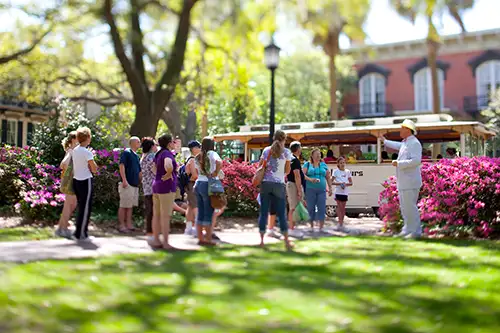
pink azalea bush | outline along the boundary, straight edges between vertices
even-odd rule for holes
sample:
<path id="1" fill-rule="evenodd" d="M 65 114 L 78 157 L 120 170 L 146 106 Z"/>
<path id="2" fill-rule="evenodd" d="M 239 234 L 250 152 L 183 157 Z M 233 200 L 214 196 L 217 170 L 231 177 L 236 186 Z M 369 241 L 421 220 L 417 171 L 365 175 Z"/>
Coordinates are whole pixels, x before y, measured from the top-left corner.
<path id="1" fill-rule="evenodd" d="M 225 160 L 222 169 L 225 174 L 225 177 L 223 181 L 228 199 L 228 204 L 227 211 L 236 215 L 255 215 L 258 211 L 259 207 L 256 200 L 258 193 L 256 188 L 252 186 L 252 181 L 257 169 L 257 164 L 242 163 Z"/>
<path id="2" fill-rule="evenodd" d="M 423 183 L 418 204 L 422 220 L 424 233 L 428 235 L 453 236 L 457 237 L 472 236 L 485 238 L 494 237 L 500 235 L 500 158 L 475 157 L 473 158 L 444 159 L 434 164 L 425 163 L 422 167 L 422 173 Z M 399 200 L 395 177 L 392 177 L 384 183 L 384 189 L 380 194 L 380 204 L 379 213 L 384 222 L 386 231 L 396 232 L 400 230 L 402 225 L 402 219 L 399 207 Z"/>
<path id="3" fill-rule="evenodd" d="M 58 219 L 66 196 L 60 193 L 60 179 L 61 171 L 59 167 L 39 162 L 41 153 L 33 148 L 21 148 L 5 146 L 0 149 L 0 185 L 2 189 L 0 193 L 0 206 L 14 207 L 16 211 L 31 220 L 54 221 Z M 95 159 L 98 166 L 98 171 L 94 181 L 95 188 L 94 203 L 96 207 L 104 207 L 108 209 L 116 209 L 119 202 L 118 194 L 116 188 L 119 178 L 118 172 L 120 151 L 95 150 Z"/>
<path id="4" fill-rule="evenodd" d="M 6 146 L 0 148 L 0 197 L 0 207 L 12 207 L 24 217 L 30 220 L 41 221 L 58 221 L 64 203 L 65 195 L 60 193 L 60 180 L 61 170 L 58 166 L 54 166 L 40 162 L 41 151 L 28 147 L 22 148 Z M 251 184 L 257 168 L 256 164 L 240 163 L 233 161 L 224 161 L 223 170 L 226 176 L 224 183 L 228 199 L 227 213 L 246 216 L 258 213 L 257 190 Z M 119 169 L 120 149 L 112 150 L 94 150 L 98 171 L 94 178 L 94 211 L 116 211 L 119 201 L 117 187 L 119 180 Z"/>

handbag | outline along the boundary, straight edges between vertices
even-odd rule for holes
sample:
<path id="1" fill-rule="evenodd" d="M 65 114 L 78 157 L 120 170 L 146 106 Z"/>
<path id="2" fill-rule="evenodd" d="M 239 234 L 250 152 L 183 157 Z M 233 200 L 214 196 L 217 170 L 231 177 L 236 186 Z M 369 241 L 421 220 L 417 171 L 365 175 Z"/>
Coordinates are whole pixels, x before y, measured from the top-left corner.
<path id="1" fill-rule="evenodd" d="M 219 194 L 224 193 L 224 188 L 222 182 L 218 179 L 213 178 L 209 178 L 208 181 L 208 190 L 209 196 L 211 196 L 215 194 Z"/>
<path id="2" fill-rule="evenodd" d="M 252 181 L 252 186 L 257 187 L 261 184 L 264 178 L 265 173 L 267 166 L 268 163 L 271 157 L 271 152 L 269 149 L 269 152 L 268 157 L 264 160 L 262 165 L 258 168 L 254 177 Z"/>
<path id="3" fill-rule="evenodd" d="M 64 171 L 61 178 L 60 185 L 60 189 L 61 193 L 70 195 L 74 195 L 73 184 L 73 176 L 74 176 L 72 159 L 71 159 L 67 167 Z"/>
<path id="4" fill-rule="evenodd" d="M 227 205 L 227 196 L 223 193 L 219 193 L 221 194 L 215 194 L 210 196 L 210 201 L 212 208 L 217 209 L 222 209 L 226 207 Z"/>

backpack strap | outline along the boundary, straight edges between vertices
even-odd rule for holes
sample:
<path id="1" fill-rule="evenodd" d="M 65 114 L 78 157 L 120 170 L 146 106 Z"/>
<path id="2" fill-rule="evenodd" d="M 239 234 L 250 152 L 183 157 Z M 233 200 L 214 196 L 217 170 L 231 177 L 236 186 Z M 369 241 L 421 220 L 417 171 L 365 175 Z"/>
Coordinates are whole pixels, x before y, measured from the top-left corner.
<path id="1" fill-rule="evenodd" d="M 310 161 L 306 162 L 307 166 L 307 174 L 309 172 L 310 168 L 310 162 L 308 162 Z"/>

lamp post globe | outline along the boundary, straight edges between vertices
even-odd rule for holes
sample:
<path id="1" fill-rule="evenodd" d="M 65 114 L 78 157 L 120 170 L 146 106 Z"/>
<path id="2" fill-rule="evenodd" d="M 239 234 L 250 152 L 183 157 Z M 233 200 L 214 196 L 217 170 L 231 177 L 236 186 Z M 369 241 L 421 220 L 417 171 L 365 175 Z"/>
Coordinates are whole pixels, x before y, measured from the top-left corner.
<path id="1" fill-rule="evenodd" d="M 279 65 L 279 58 L 280 48 L 274 44 L 274 39 L 272 39 L 270 44 L 264 48 L 264 61 L 266 66 L 271 72 L 271 87 L 270 110 L 269 135 L 269 140 L 272 145 L 275 128 L 275 71 Z"/>

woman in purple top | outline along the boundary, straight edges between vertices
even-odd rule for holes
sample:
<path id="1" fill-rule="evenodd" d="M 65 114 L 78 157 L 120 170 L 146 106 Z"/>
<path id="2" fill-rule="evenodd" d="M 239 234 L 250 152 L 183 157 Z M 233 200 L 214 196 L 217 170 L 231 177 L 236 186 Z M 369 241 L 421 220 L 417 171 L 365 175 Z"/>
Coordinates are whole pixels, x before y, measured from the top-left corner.
<path id="1" fill-rule="evenodd" d="M 156 155 L 154 159 L 155 167 L 155 179 L 153 183 L 153 240 L 151 244 L 152 247 L 162 247 L 165 249 L 172 249 L 168 241 L 170 225 L 170 219 L 172 215 L 177 185 L 177 165 L 174 156 L 171 151 L 175 148 L 173 139 L 171 135 L 165 134 L 158 139 L 158 143 L 161 149 Z M 160 230 L 163 236 L 163 243 L 159 239 Z"/>

